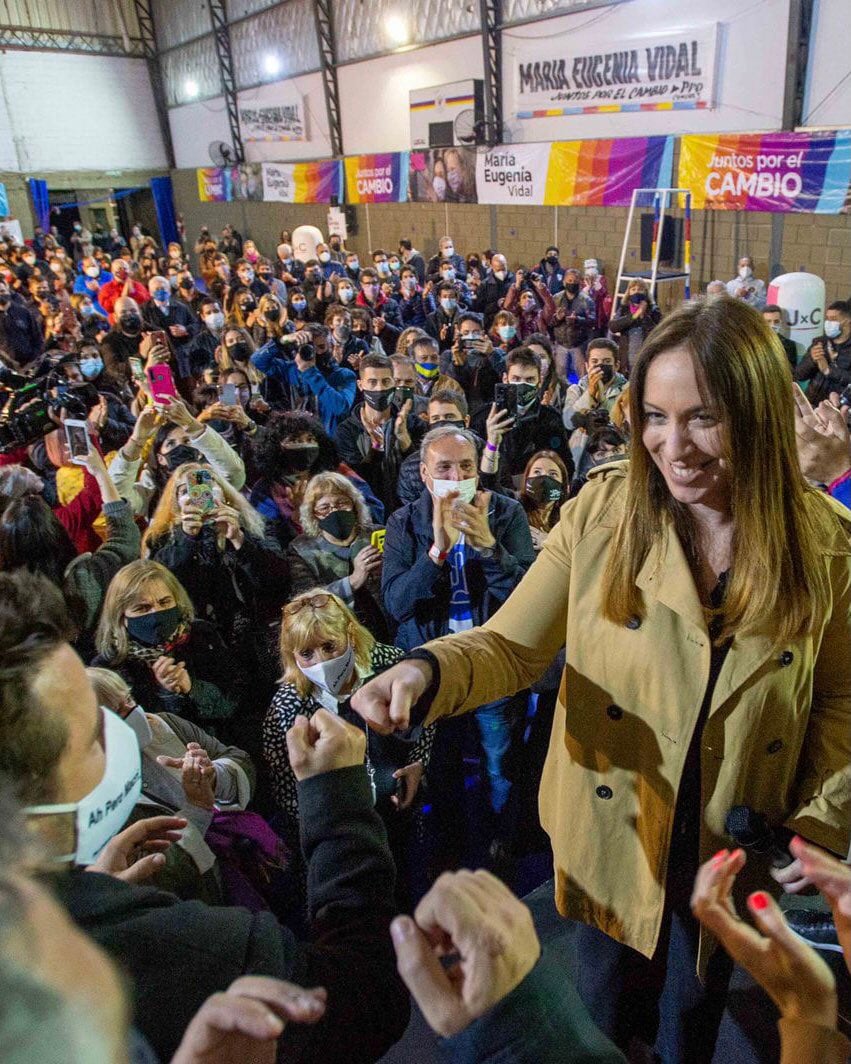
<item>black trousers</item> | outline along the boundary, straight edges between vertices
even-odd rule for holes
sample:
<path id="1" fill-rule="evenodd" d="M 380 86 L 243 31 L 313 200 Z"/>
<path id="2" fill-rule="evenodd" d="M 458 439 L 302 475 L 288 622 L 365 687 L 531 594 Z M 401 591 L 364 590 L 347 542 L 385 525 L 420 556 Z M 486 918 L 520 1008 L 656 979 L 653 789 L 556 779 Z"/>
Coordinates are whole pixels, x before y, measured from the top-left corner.
<path id="1" fill-rule="evenodd" d="M 768 997 L 741 969 L 735 968 L 723 949 L 717 949 L 710 960 L 705 984 L 699 981 L 696 971 L 698 924 L 689 911 L 678 907 L 667 910 L 657 950 L 651 960 L 590 926 L 576 924 L 575 940 L 578 990 L 597 1026 L 626 1053 L 634 1037 L 653 1047 L 658 1059 L 665 1064 L 775 1064 L 779 1058 L 778 1013 Z"/>

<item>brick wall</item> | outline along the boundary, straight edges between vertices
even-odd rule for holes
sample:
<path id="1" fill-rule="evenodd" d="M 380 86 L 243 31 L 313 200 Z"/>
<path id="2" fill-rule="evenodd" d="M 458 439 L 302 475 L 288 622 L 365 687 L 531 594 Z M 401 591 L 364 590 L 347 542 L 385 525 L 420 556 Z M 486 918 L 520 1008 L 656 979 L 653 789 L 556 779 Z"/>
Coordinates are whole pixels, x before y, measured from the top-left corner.
<path id="1" fill-rule="evenodd" d="M 628 211 L 624 208 L 460 205 L 390 204 L 355 207 L 359 230 L 347 242 L 366 262 L 371 248 L 396 249 L 399 237 L 407 235 L 426 256 L 436 253 L 438 240 L 448 229 L 461 253 L 493 246 L 506 254 L 511 267 L 536 263 L 549 243 L 557 241 L 564 264 L 580 266 L 586 257 L 600 258 L 612 283 L 616 274 Z M 851 297 L 851 215 L 773 215 L 761 213 L 697 211 L 692 218 L 692 291 L 702 290 L 711 279 L 728 280 L 734 275 L 737 257 L 748 252 L 754 257 L 756 276 L 767 280 L 776 273 L 803 269 L 825 278 L 828 301 Z M 173 172 L 177 210 L 183 212 L 188 234 L 193 242 L 201 224 L 206 224 L 216 233 L 228 220 L 257 241 L 264 252 L 273 256 L 279 230 L 307 223 L 326 229 L 326 207 L 251 203 L 203 204 L 198 201 L 194 170 Z M 682 285 L 672 283 L 659 291 L 660 303 L 665 309 L 682 296 Z M 627 267 L 645 265 L 639 262 L 639 228 L 637 220 L 628 250 Z M 780 262 L 771 263 L 772 226 L 781 227 Z"/>

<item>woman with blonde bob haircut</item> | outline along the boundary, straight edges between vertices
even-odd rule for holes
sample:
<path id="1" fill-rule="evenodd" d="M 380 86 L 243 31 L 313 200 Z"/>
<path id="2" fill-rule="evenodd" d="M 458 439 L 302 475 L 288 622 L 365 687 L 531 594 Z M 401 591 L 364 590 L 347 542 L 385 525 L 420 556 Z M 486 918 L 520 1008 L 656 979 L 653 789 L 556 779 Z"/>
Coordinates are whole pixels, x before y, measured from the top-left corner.
<path id="1" fill-rule="evenodd" d="M 738 300 L 723 296 L 684 304 L 655 328 L 641 349 L 630 380 L 631 459 L 592 470 L 579 496 L 566 504 L 536 561 L 509 599 L 484 627 L 429 644 L 355 694 L 354 708 L 378 728 L 406 727 L 412 706 L 435 684 L 426 722 L 471 709 L 534 683 L 562 644 L 567 656 L 540 793 L 541 818 L 553 845 L 557 907 L 577 923 L 578 988 L 596 1023 L 625 1052 L 633 1036 L 648 1040 L 647 1016 L 659 1015 L 654 1050 L 665 1061 L 709 1061 L 717 1040 L 727 1059 L 747 1062 L 780 1059 L 774 1027 L 742 1035 L 725 1009 L 732 961 L 702 934 L 689 905 L 697 868 L 729 842 L 724 821 L 732 806 L 745 805 L 765 816 L 771 828 L 785 828 L 842 857 L 848 853 L 851 817 L 851 514 L 804 480 L 796 453 L 793 385 L 782 348 L 758 312 Z M 771 876 L 791 894 L 809 885 L 800 860 L 772 869 L 749 860 L 750 890 Z"/>
<path id="2" fill-rule="evenodd" d="M 248 501 L 210 467 L 191 462 L 178 467 L 167 482 L 143 540 L 143 553 L 166 566 L 185 587 L 199 615 L 212 622 L 220 635 L 259 683 L 256 707 L 257 721 L 272 689 L 276 673 L 274 640 L 276 633 L 270 626 L 275 624 L 289 592 L 289 569 L 278 542 L 266 534 L 265 520 Z"/>
<path id="3" fill-rule="evenodd" d="M 238 674 L 229 664 L 230 657 L 222 641 L 208 622 L 196 619 L 192 603 L 184 587 L 168 569 L 155 561 L 139 559 L 123 567 L 112 580 L 106 595 L 96 635 L 97 654 L 92 666 L 115 670 L 129 687 L 135 700 L 151 712 L 169 712 L 194 722 L 210 722 L 231 716 L 235 710 Z"/>
<path id="4" fill-rule="evenodd" d="M 263 748 L 276 800 L 287 817 L 288 831 L 297 836 L 298 806 L 296 783 L 289 761 L 286 736 L 299 714 L 310 717 L 322 707 L 365 730 L 362 720 L 350 709 L 349 698 L 367 679 L 401 659 L 401 649 L 377 642 L 338 596 L 317 587 L 293 598 L 284 608 L 280 636 L 280 658 L 284 673 L 267 713 L 263 728 Z M 386 822 L 394 855 L 398 860 L 404 856 L 406 830 L 398 814 L 412 805 L 428 761 L 434 728 L 423 728 L 411 742 L 368 733 L 365 756 L 377 809 Z"/>

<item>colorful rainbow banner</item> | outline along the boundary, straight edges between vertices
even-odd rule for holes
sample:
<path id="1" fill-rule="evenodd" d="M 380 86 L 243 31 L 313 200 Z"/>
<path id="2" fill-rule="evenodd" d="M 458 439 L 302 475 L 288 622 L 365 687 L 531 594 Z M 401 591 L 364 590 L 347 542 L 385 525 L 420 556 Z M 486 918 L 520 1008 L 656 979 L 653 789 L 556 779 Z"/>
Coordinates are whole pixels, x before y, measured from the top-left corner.
<path id="1" fill-rule="evenodd" d="M 549 205 L 588 206 L 629 206 L 634 188 L 670 187 L 672 174 L 674 137 L 656 137 L 556 142 L 551 145 L 543 203 Z"/>
<path id="2" fill-rule="evenodd" d="M 327 203 L 334 199 L 341 200 L 343 185 L 343 167 L 339 159 L 305 163 L 262 163 L 263 189 L 263 199 L 267 201 L 296 203 Z"/>
<path id="3" fill-rule="evenodd" d="M 712 135 L 681 137 L 678 184 L 691 190 L 695 209 L 742 210 L 789 212 L 838 213 L 851 206 L 851 129 L 832 132 Z"/>
<path id="4" fill-rule="evenodd" d="M 410 152 L 391 153 L 351 156 L 344 159 L 346 183 L 346 202 L 351 204 L 391 202 L 403 202 L 407 201 Z"/>
<path id="5" fill-rule="evenodd" d="M 201 202 L 224 202 L 231 198 L 229 176 L 224 168 L 217 167 L 197 168 L 196 173 L 199 198 Z"/>

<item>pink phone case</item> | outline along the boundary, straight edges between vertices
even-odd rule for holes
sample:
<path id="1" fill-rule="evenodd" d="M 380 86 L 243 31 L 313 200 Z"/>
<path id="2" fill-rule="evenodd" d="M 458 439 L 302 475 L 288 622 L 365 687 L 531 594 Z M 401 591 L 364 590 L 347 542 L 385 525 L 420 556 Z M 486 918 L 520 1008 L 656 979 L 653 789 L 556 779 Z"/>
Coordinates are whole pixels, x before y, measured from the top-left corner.
<path id="1" fill-rule="evenodd" d="M 160 364 L 149 367 L 146 372 L 152 395 L 155 402 L 166 396 L 174 398 L 179 398 L 175 387 L 170 367 Z"/>

